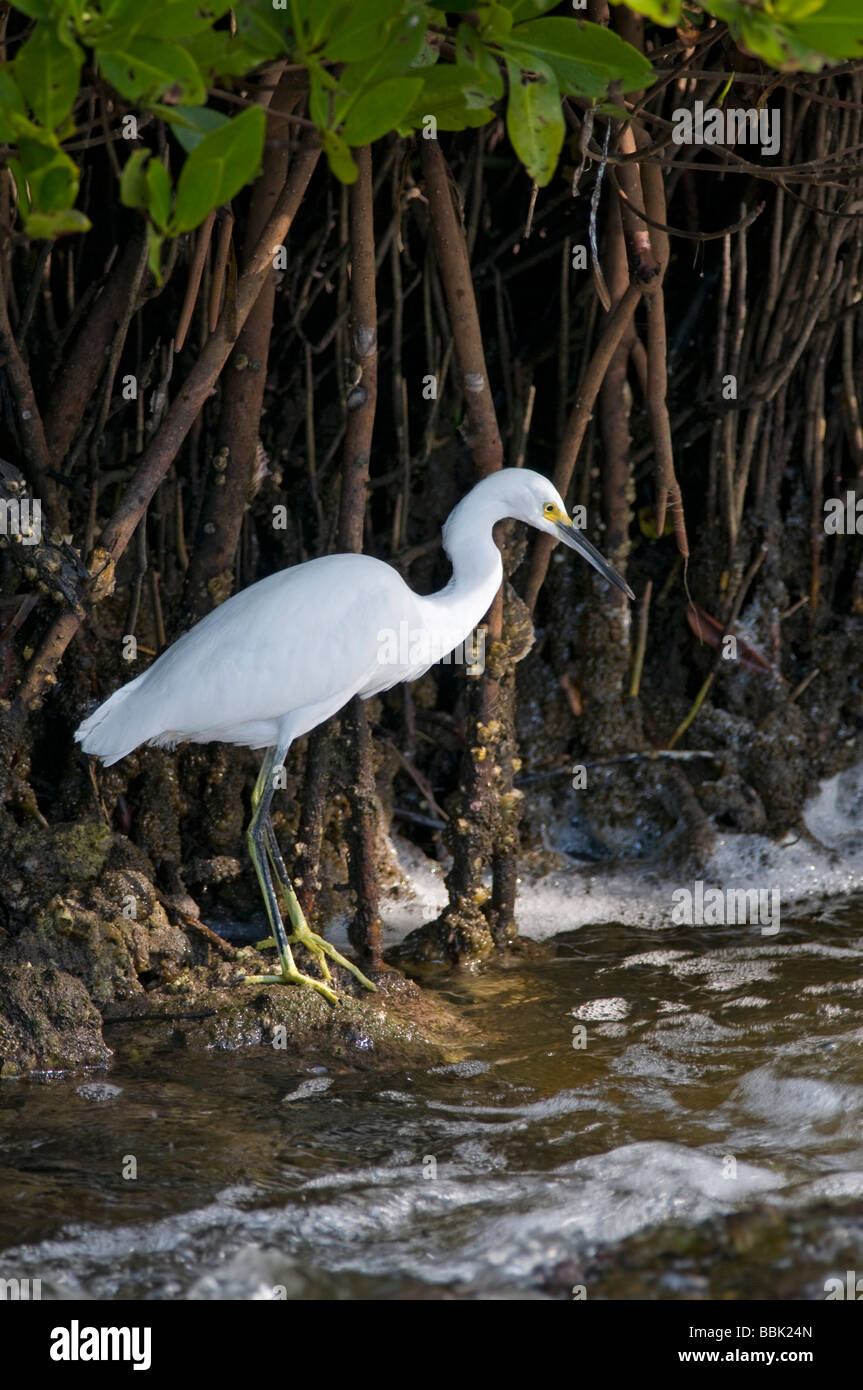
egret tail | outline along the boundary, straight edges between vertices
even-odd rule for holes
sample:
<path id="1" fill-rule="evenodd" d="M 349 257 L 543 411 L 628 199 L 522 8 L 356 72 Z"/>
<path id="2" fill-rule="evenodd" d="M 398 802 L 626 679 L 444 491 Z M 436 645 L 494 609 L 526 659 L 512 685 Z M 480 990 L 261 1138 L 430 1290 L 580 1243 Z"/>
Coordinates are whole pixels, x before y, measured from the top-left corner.
<path id="1" fill-rule="evenodd" d="M 128 706 L 129 698 L 135 693 L 140 681 L 139 677 L 116 691 L 87 718 L 81 723 L 74 736 L 85 753 L 98 756 L 106 766 L 112 765 L 131 752 L 151 735 L 142 729 L 141 709 Z"/>

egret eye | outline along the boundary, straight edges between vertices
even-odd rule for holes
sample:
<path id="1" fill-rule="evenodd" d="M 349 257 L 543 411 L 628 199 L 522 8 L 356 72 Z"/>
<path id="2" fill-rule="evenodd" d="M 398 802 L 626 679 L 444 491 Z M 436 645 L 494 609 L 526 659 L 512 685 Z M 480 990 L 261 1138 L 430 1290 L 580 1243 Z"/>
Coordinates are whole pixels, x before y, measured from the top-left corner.
<path id="1" fill-rule="evenodd" d="M 544 507 L 544 512 L 548 515 L 554 514 L 555 509 L 555 505 L 551 503 L 547 503 Z"/>

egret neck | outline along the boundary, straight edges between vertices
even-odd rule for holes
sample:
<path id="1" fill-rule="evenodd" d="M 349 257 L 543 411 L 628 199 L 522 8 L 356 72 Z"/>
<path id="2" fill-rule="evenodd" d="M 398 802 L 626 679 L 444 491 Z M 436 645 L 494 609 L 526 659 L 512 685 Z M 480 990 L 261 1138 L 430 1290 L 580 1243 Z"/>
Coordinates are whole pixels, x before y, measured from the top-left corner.
<path id="1" fill-rule="evenodd" d="M 453 574 L 447 585 L 437 593 L 423 600 L 432 622 L 444 639 L 441 644 L 442 654 L 450 652 L 467 638 L 488 611 L 503 580 L 502 556 L 493 536 L 494 524 L 510 515 L 505 505 L 493 497 L 481 499 L 474 490 L 454 508 L 443 528 L 443 547 L 452 564 Z"/>

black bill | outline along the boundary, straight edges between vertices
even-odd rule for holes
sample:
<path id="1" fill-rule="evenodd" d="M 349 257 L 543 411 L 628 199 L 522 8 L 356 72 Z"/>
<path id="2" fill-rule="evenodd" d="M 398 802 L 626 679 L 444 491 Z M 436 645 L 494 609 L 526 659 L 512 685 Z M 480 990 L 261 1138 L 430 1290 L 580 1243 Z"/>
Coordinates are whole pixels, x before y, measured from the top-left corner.
<path id="1" fill-rule="evenodd" d="M 606 560 L 591 542 L 571 523 L 557 522 L 556 527 L 559 537 L 565 544 L 579 553 L 609 582 L 631 599 L 636 597 L 628 584 Z"/>

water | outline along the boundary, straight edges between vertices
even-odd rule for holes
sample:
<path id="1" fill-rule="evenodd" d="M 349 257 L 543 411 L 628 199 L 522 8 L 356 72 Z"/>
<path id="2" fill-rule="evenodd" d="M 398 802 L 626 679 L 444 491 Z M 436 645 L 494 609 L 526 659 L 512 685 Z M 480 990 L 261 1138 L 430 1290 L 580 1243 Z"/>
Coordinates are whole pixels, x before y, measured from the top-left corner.
<path id="1" fill-rule="evenodd" d="M 300 1068 L 281 1051 L 119 1053 L 110 1073 L 8 1081 L 0 1087 L 0 1277 L 42 1278 L 42 1297 L 139 1298 L 312 1298 L 569 1298 L 583 1288 L 589 1298 L 824 1297 L 824 1280 L 863 1266 L 863 902 L 852 899 L 811 918 L 783 922 L 780 937 L 763 938 L 755 928 L 641 930 L 617 925 L 587 926 L 542 947 L 543 955 L 462 975 L 423 978 L 462 1010 L 481 1040 L 461 1060 L 430 1071 Z M 586 1047 L 573 1047 L 573 1029 L 584 1024 Z"/>

